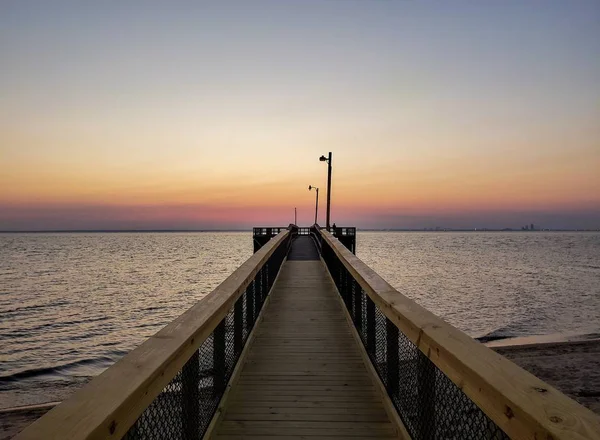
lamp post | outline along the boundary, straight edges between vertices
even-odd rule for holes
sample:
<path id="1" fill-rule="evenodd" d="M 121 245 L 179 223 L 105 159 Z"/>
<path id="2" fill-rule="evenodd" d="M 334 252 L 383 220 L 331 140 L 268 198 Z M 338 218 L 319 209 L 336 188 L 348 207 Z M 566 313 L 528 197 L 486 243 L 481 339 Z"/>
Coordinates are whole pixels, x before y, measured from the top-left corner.
<path id="1" fill-rule="evenodd" d="M 330 151 L 327 158 L 323 154 L 318 160 L 328 163 L 328 169 L 327 192 L 327 201 L 326 222 L 326 227 L 329 232 L 330 226 L 330 218 L 331 196 L 331 184 L 332 162 L 332 154 Z"/>
<path id="2" fill-rule="evenodd" d="M 319 188 L 309 185 L 308 189 L 310 190 L 315 189 L 316 191 L 316 200 L 315 215 L 315 219 L 314 223 L 317 224 L 318 220 L 318 202 L 319 192 Z"/>

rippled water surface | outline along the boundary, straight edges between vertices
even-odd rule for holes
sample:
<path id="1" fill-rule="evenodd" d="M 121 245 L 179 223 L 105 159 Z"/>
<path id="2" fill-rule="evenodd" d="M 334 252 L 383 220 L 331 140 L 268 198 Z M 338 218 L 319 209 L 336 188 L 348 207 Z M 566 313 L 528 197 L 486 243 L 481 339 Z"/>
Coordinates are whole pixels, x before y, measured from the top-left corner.
<path id="1" fill-rule="evenodd" d="M 74 387 L 103 370 L 207 294 L 252 254 L 251 232 L 236 233 L 144 233 L 0 234 L 0 407 L 62 399 Z M 556 333 L 600 333 L 600 233 L 442 233 L 358 232 L 357 255 L 401 292 L 473 336 L 504 337 Z"/>
<path id="2" fill-rule="evenodd" d="M 62 394 L 53 397 L 56 387 L 44 388 L 49 384 L 79 381 L 99 373 L 211 291 L 252 254 L 252 237 L 249 233 L 148 233 L 0 234 L 0 407 L 32 403 L 47 400 L 61 400 Z"/>
<path id="3" fill-rule="evenodd" d="M 474 337 L 484 336 L 493 338 L 560 333 L 596 333 L 600 331 L 600 233 L 554 232 L 471 233 L 363 232 L 357 235 L 357 255 L 402 293 L 457 327 Z"/>

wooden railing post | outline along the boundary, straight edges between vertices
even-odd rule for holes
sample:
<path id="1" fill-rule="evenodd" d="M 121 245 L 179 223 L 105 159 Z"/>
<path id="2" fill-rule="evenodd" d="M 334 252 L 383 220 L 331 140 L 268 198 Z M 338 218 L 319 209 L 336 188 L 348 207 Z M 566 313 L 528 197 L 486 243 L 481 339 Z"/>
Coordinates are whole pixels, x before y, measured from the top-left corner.
<path id="1" fill-rule="evenodd" d="M 386 318 L 386 362 L 387 384 L 388 392 L 392 400 L 398 395 L 399 387 L 399 361 L 398 348 L 399 330 L 390 320 Z"/>
<path id="2" fill-rule="evenodd" d="M 255 299 L 257 294 L 257 290 L 261 288 L 260 287 L 261 282 L 260 277 L 261 273 L 259 272 L 256 279 L 251 282 L 246 291 L 246 323 L 248 331 L 252 328 L 254 324 L 255 312 Z M 257 288 L 257 284 L 259 284 L 258 289 Z"/>
<path id="3" fill-rule="evenodd" d="M 214 390 L 216 394 L 221 394 L 224 389 L 225 385 L 226 370 L 225 355 L 226 331 L 225 320 L 222 320 L 217 326 L 214 331 L 213 350 L 213 362 L 214 384 Z"/>
<path id="4" fill-rule="evenodd" d="M 345 302 L 346 302 L 349 313 L 353 319 L 353 296 L 351 291 L 348 287 L 348 279 L 351 275 L 347 272 L 349 271 L 344 271 L 345 275 L 344 280 L 344 284 L 343 289 Z M 340 271 L 342 270 L 341 268 Z"/>
<path id="5" fill-rule="evenodd" d="M 264 294 L 265 284 L 265 279 L 266 265 L 264 265 L 259 273 L 260 277 L 260 281 L 258 289 L 255 289 L 253 299 L 254 297 L 253 308 L 253 322 L 255 322 L 260 310 L 260 305 L 262 298 Z"/>
<path id="6" fill-rule="evenodd" d="M 346 293 L 348 298 L 349 304 L 349 312 L 353 321 L 355 321 L 355 314 L 354 316 L 355 310 L 355 297 L 352 291 L 351 286 L 348 286 L 348 284 L 347 279 L 345 283 L 346 285 Z"/>
<path id="7" fill-rule="evenodd" d="M 265 278 L 266 280 L 265 287 L 261 293 L 261 303 L 266 296 L 271 287 L 270 284 L 269 270 L 269 266 L 268 262 L 266 262 L 264 267 L 265 271 Z"/>
<path id="8" fill-rule="evenodd" d="M 436 399 L 435 382 L 436 378 L 435 365 L 431 362 L 427 356 L 420 352 L 418 354 L 418 397 L 419 415 L 421 435 L 423 439 L 430 438 L 435 438 L 435 429 L 436 418 L 435 409 Z"/>
<path id="9" fill-rule="evenodd" d="M 376 340 L 375 317 L 375 304 L 367 294 L 365 294 L 366 298 L 367 307 L 366 308 L 366 346 L 368 354 L 370 355 L 372 359 L 375 359 L 376 351 Z"/>
<path id="10" fill-rule="evenodd" d="M 181 378 L 182 382 L 182 416 L 183 438 L 186 440 L 195 440 L 199 438 L 200 432 L 199 420 L 200 416 L 200 401 L 199 394 L 200 374 L 199 351 L 195 351 L 191 358 L 187 362 L 182 369 L 182 374 Z"/>
<path id="11" fill-rule="evenodd" d="M 362 338 L 362 291 L 360 285 L 353 279 L 351 279 L 353 293 L 355 305 L 355 324 Z"/>
<path id="12" fill-rule="evenodd" d="M 266 270 L 265 266 L 263 266 L 260 271 L 259 275 L 259 283 L 258 290 L 255 290 L 255 305 L 256 303 L 256 298 L 257 296 L 261 296 L 263 292 L 265 289 L 265 282 L 266 278 L 265 274 Z M 256 312 L 255 315 L 256 317 Z"/>
<path id="13" fill-rule="evenodd" d="M 238 357 L 242 350 L 243 338 L 243 306 L 242 297 L 235 302 L 234 308 L 234 351 Z"/>
<path id="14" fill-rule="evenodd" d="M 349 275 L 347 271 L 343 270 L 341 263 L 338 261 L 336 265 L 335 264 L 336 269 L 338 282 L 338 286 L 340 286 L 349 294 L 350 290 L 348 287 L 348 279 Z"/>

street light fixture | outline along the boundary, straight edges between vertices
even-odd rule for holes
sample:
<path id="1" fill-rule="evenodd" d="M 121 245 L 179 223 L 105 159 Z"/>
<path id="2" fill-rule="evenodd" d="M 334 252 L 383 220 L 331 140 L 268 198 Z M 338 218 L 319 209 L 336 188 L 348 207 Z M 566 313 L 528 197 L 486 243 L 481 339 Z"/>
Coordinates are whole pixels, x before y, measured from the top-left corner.
<path id="1" fill-rule="evenodd" d="M 326 162 L 328 163 L 328 169 L 327 192 L 327 201 L 326 222 L 326 227 L 328 231 L 330 228 L 330 218 L 331 196 L 331 184 L 332 162 L 332 154 L 333 153 L 329 152 L 327 157 L 323 155 L 319 158 L 319 161 Z"/>
<path id="2" fill-rule="evenodd" d="M 316 191 L 316 200 L 315 215 L 315 219 L 314 224 L 317 224 L 318 220 L 318 202 L 319 192 L 319 188 L 315 187 L 316 186 L 309 185 L 308 189 L 310 190 L 315 189 Z"/>

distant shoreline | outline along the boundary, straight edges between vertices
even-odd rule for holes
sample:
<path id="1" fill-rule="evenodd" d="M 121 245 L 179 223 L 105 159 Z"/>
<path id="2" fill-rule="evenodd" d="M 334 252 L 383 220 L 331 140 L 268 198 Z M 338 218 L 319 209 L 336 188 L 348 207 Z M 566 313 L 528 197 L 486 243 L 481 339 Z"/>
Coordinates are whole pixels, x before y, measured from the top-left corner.
<path id="1" fill-rule="evenodd" d="M 56 233 L 196 233 L 200 232 L 204 233 L 209 232 L 252 232 L 252 229 L 125 229 L 121 230 L 111 229 L 94 229 L 90 230 L 0 230 L 0 234 L 33 234 Z M 358 232 L 414 232 L 429 233 L 452 232 L 469 232 L 476 233 L 499 232 L 526 233 L 555 232 L 600 232 L 600 229 L 555 229 L 525 230 L 505 228 L 506 229 L 488 229 L 484 228 L 470 229 L 441 229 L 437 230 L 433 229 L 387 229 L 357 228 Z M 275 228 L 280 226 L 271 226 Z"/>
<path id="2" fill-rule="evenodd" d="M 123 230 L 17 230 L 14 231 L 10 230 L 0 230 L 0 233 L 7 234 L 13 234 L 23 233 L 32 234 L 55 233 L 177 233 L 188 232 L 192 233 L 203 232 L 252 232 L 252 229 L 200 229 L 196 230 L 178 229 L 160 229 L 152 230 L 140 229 L 128 230 Z"/>

